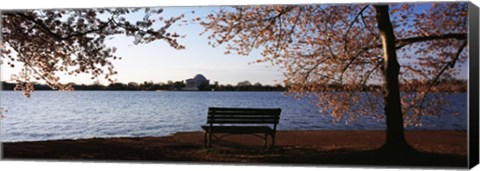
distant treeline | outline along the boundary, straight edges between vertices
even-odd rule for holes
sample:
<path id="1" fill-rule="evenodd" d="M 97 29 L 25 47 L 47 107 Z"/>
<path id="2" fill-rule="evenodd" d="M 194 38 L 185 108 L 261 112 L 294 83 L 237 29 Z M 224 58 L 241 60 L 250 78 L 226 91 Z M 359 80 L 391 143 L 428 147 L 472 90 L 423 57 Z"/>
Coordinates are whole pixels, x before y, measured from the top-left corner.
<path id="1" fill-rule="evenodd" d="M 146 81 L 142 83 L 131 82 L 126 84 L 122 83 L 113 83 L 106 86 L 101 84 L 90 84 L 92 85 L 70 83 L 75 90 L 107 90 L 118 91 L 122 90 L 131 91 L 181 91 L 187 85 L 182 81 L 170 81 L 166 83 L 155 83 Z M 435 92 L 467 92 L 467 80 L 456 80 L 440 81 L 432 86 L 426 82 L 414 80 L 400 85 L 400 90 L 403 92 L 413 92 L 422 89 L 424 90 L 430 88 L 430 91 Z M 233 85 L 229 84 L 223 85 L 217 83 L 219 82 L 214 82 L 214 84 L 200 86 L 198 91 L 275 91 L 286 91 L 289 87 L 278 84 L 274 85 L 263 85 L 259 83 L 252 84 L 248 81 L 243 81 Z M 345 89 L 345 86 L 332 84 L 330 85 L 316 85 L 324 87 L 322 90 L 327 91 L 350 91 Z M 2 90 L 14 90 L 15 86 L 15 83 L 2 82 Z M 369 85 L 361 91 L 367 91 L 380 90 L 382 86 L 378 85 Z M 52 90 L 51 88 L 43 84 L 34 84 L 35 90 Z"/>
<path id="2" fill-rule="evenodd" d="M 78 84 L 70 83 L 75 90 L 102 90 L 123 91 L 121 90 L 130 91 L 180 91 L 187 86 L 184 81 L 175 81 L 177 82 L 170 81 L 166 83 L 155 83 L 146 81 L 142 83 L 130 82 L 126 84 L 124 83 L 113 83 L 108 85 L 96 84 L 92 84 L 88 85 L 84 84 Z M 243 81 L 235 85 L 228 84 L 224 85 L 221 85 L 216 82 L 213 84 L 207 85 L 203 85 L 199 87 L 199 91 L 258 91 L 282 91 L 286 90 L 285 87 L 279 84 L 273 85 L 263 85 L 259 83 L 252 84 L 248 81 Z M 2 82 L 2 90 L 14 90 L 16 85 L 15 83 Z M 34 84 L 34 90 L 52 90 L 51 88 L 44 84 Z"/>

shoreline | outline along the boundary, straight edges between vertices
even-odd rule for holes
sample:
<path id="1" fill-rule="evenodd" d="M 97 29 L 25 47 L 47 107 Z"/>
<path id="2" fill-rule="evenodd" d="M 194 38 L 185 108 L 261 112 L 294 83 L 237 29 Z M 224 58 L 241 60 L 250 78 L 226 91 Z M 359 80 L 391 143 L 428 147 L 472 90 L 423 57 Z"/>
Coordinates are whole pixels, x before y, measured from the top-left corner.
<path id="1" fill-rule="evenodd" d="M 263 149 L 263 139 L 249 135 L 238 135 L 228 136 L 219 141 L 213 143 L 212 149 L 204 149 L 204 132 L 179 132 L 170 136 L 154 137 L 120 138 L 100 138 L 69 140 L 61 140 L 26 142 L 3 143 L 3 159 L 14 160 L 61 160 L 126 161 L 174 162 L 204 162 L 227 163 L 284 164 L 309 164 L 320 165 L 325 164 L 368 165 L 431 166 L 454 167 L 466 167 L 467 161 L 467 131 L 456 131 L 418 130 L 405 132 L 407 140 L 419 153 L 413 156 L 405 157 L 399 160 L 388 154 L 382 153 L 377 150 L 383 144 L 385 132 L 378 130 L 322 130 L 320 131 L 277 131 L 276 142 L 276 147 L 271 149 Z"/>
<path id="2" fill-rule="evenodd" d="M 139 138 L 158 138 L 175 136 L 177 134 L 190 133 L 199 132 L 203 132 L 200 130 L 195 130 L 193 131 L 186 131 L 174 132 L 169 134 L 156 136 L 105 136 L 93 137 L 77 138 L 57 139 L 35 140 L 27 140 L 1 141 L 1 139 L 0 138 L 0 143 L 27 143 L 42 142 L 63 141 L 75 141 L 80 140 L 101 139 L 106 139 L 104 140 L 113 139 L 118 139 Z M 278 130 L 277 128 L 277 133 L 280 132 L 315 132 L 319 131 L 324 132 L 339 131 L 337 132 L 351 131 L 355 131 L 376 132 L 383 132 L 386 130 L 354 130 L 340 129 L 334 130 L 336 129 L 328 130 Z M 436 131 L 443 132 L 467 132 L 467 130 L 463 130 L 435 129 L 436 130 L 429 129 L 405 129 L 405 132 L 438 132 Z"/>

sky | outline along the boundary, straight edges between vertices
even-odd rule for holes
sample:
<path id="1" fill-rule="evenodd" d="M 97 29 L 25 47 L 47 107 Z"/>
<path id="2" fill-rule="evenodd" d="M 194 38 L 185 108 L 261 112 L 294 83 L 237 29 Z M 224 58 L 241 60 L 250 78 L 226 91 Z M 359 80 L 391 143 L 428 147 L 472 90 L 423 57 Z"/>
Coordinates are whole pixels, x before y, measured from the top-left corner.
<path id="1" fill-rule="evenodd" d="M 270 84 L 272 85 L 283 79 L 282 74 L 277 68 L 267 64 L 249 64 L 259 58 L 261 58 L 257 50 L 248 56 L 230 55 L 225 55 L 225 46 L 215 47 L 208 45 L 207 34 L 199 35 L 205 29 L 197 23 L 192 23 L 180 26 L 176 25 L 168 29 L 181 35 L 185 35 L 185 38 L 179 39 L 179 43 L 185 45 L 187 49 L 181 50 L 177 50 L 171 47 L 165 42 L 161 40 L 147 44 L 137 45 L 133 45 L 132 38 L 118 37 L 107 43 L 117 47 L 118 56 L 123 56 L 122 60 L 115 61 L 114 65 L 119 73 L 116 77 L 119 82 L 136 82 L 151 81 L 156 82 L 179 81 L 194 77 L 197 74 L 202 74 L 212 82 L 217 81 L 221 84 L 235 84 L 239 82 L 247 80 L 253 83 Z M 165 7 L 162 16 L 166 18 L 184 13 L 187 20 L 208 15 L 213 10 L 217 10 L 217 7 Z M 195 11 L 194 15 L 190 12 Z M 177 22 L 179 24 L 183 22 Z"/>
<path id="2" fill-rule="evenodd" d="M 169 29 L 171 32 L 175 32 L 186 37 L 177 41 L 187 48 L 183 50 L 175 50 L 162 40 L 160 40 L 147 44 L 133 45 L 133 38 L 122 36 L 117 36 L 112 40 L 107 42 L 107 46 L 112 46 L 117 47 L 116 55 L 122 57 L 122 60 L 114 60 L 113 63 L 118 74 L 113 77 L 117 82 L 127 83 L 130 82 L 139 82 L 150 81 L 156 83 L 165 83 L 169 81 L 182 81 L 193 77 L 197 74 L 202 74 L 213 83 L 217 81 L 221 84 L 230 84 L 234 85 L 239 82 L 247 80 L 253 83 L 267 84 L 271 85 L 282 83 L 283 78 L 283 74 L 279 67 L 270 65 L 270 63 L 251 63 L 254 61 L 262 58 L 258 50 L 254 50 L 249 56 L 242 56 L 232 53 L 225 56 L 225 46 L 213 48 L 208 43 L 207 34 L 198 35 L 205 29 L 198 24 L 189 24 L 181 26 L 176 25 Z M 184 13 L 187 20 L 198 17 L 202 17 L 207 15 L 213 11 L 218 10 L 218 6 L 207 6 L 203 7 L 164 7 L 163 17 L 166 18 Z M 90 79 L 90 75 L 84 74 L 76 76 L 69 76 L 60 74 L 61 78 L 60 81 L 65 83 L 72 82 L 79 84 L 93 84 L 95 80 Z M 20 67 L 13 68 L 7 67 L 2 67 L 2 81 L 9 81 L 11 74 L 17 73 Z M 460 77 L 466 78 L 467 73 L 465 68 Z M 100 83 L 105 84 L 110 83 L 106 80 L 99 79 Z M 144 17 L 142 16 L 129 16 L 132 17 Z M 190 12 L 195 11 L 194 15 Z"/>
<path id="3" fill-rule="evenodd" d="M 186 49 L 182 50 L 176 50 L 172 48 L 164 41 L 158 41 L 153 43 L 142 45 L 132 45 L 132 39 L 128 40 L 122 38 L 118 41 L 112 42 L 118 49 L 118 54 L 125 57 L 121 60 L 114 63 L 119 73 L 117 77 L 119 81 L 124 82 L 128 80 L 137 82 L 144 81 L 165 82 L 169 80 L 177 81 L 191 78 L 197 74 L 202 74 L 212 82 L 217 81 L 221 84 L 235 84 L 242 81 L 248 80 L 253 83 L 259 82 L 263 84 L 274 84 L 278 81 L 282 80 L 282 73 L 277 68 L 267 64 L 249 64 L 259 58 L 261 58 L 257 50 L 248 56 L 241 56 L 233 54 L 225 55 L 225 46 L 215 47 L 208 45 L 208 34 L 198 35 L 205 29 L 198 24 L 194 23 L 180 26 L 177 25 L 169 29 L 187 37 L 178 40 L 180 44 L 186 45 Z M 180 13 L 184 13 L 187 20 L 197 17 L 207 16 L 210 11 L 218 9 L 217 7 L 168 7 L 164 9 L 163 16 L 179 15 Z M 195 14 L 190 13 L 193 10 Z"/>
<path id="4" fill-rule="evenodd" d="M 119 72 L 113 78 L 122 83 L 151 81 L 157 83 L 171 81 L 181 81 L 193 77 L 197 74 L 202 74 L 213 83 L 217 81 L 221 84 L 231 84 L 235 85 L 239 82 L 247 80 L 253 83 L 257 83 L 273 85 L 281 82 L 283 78 L 281 72 L 275 67 L 268 64 L 250 64 L 254 61 L 261 58 L 257 50 L 248 56 L 241 56 L 233 54 L 229 55 L 224 54 L 225 50 L 224 46 L 214 48 L 208 44 L 207 34 L 200 36 L 199 34 L 205 29 L 198 24 L 191 24 L 179 26 L 183 22 L 178 22 L 168 30 L 171 32 L 176 32 L 181 35 L 185 35 L 185 38 L 179 39 L 178 42 L 187 48 L 183 50 L 177 50 L 171 47 L 165 42 L 161 40 L 146 44 L 133 45 L 133 38 L 124 36 L 116 36 L 111 40 L 106 42 L 107 46 L 113 46 L 117 48 L 116 56 L 122 56 L 122 60 L 113 60 L 115 70 Z M 218 9 L 218 7 L 163 7 L 164 11 L 162 15 L 165 19 L 184 13 L 187 20 L 198 17 L 206 16 L 210 11 Z M 61 78 L 61 82 L 74 82 L 78 84 L 92 84 L 95 80 L 90 79 L 91 75 L 83 74 L 76 76 L 68 76 L 60 73 Z M 19 71 L 20 67 L 13 68 L 7 67 L 2 67 L 2 81 L 9 81 L 10 75 Z M 105 80 L 99 79 L 100 83 L 107 84 L 110 83 Z M 143 17 L 143 13 L 139 13 L 138 17 Z M 138 16 L 128 16 L 134 18 Z M 195 14 L 190 13 L 193 10 Z"/>

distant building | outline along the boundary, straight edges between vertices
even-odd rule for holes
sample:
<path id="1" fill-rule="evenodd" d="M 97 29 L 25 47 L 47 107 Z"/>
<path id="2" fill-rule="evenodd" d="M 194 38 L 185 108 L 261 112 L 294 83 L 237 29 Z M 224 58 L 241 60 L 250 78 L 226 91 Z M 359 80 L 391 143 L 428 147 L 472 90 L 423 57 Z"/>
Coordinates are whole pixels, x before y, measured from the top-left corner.
<path id="1" fill-rule="evenodd" d="M 186 87 L 182 89 L 184 90 L 191 91 L 198 91 L 201 86 L 208 86 L 209 84 L 209 80 L 206 79 L 206 77 L 200 74 L 198 74 L 193 78 L 187 79 L 186 82 Z"/>

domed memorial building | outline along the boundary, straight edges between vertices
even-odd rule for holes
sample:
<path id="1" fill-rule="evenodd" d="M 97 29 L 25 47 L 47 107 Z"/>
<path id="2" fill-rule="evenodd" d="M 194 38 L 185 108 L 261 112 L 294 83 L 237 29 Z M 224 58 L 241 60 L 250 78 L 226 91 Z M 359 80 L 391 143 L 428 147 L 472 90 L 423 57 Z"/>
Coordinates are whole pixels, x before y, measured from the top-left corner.
<path id="1" fill-rule="evenodd" d="M 206 77 L 201 74 L 196 74 L 194 78 L 187 79 L 186 82 L 186 87 L 182 89 L 184 90 L 191 91 L 196 91 L 200 89 L 200 87 L 204 86 L 208 86 L 209 85 L 209 81 Z"/>

